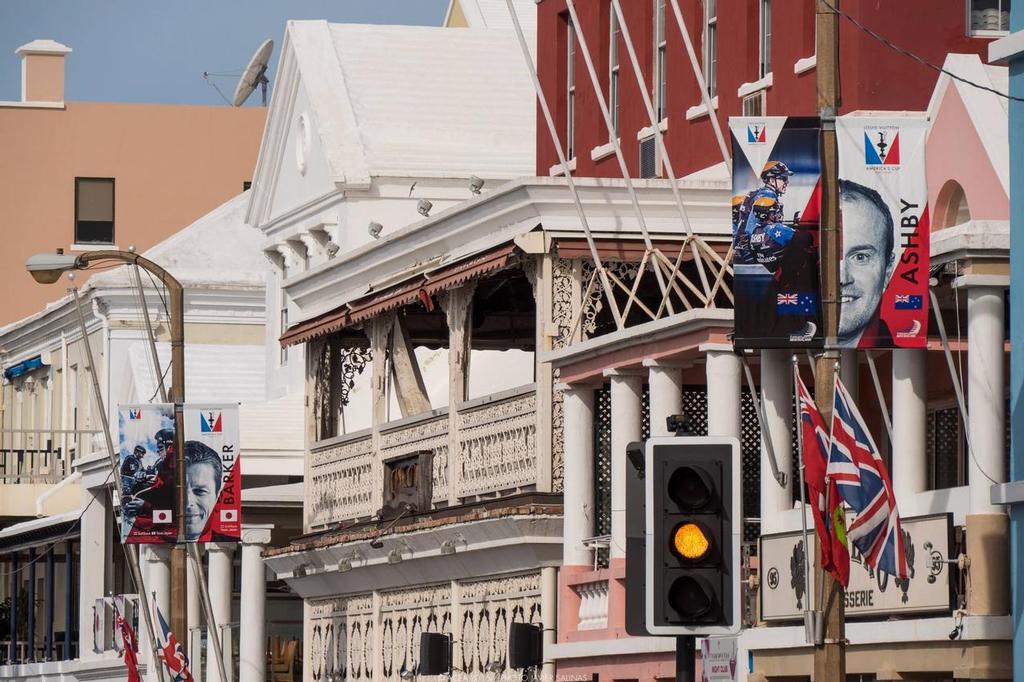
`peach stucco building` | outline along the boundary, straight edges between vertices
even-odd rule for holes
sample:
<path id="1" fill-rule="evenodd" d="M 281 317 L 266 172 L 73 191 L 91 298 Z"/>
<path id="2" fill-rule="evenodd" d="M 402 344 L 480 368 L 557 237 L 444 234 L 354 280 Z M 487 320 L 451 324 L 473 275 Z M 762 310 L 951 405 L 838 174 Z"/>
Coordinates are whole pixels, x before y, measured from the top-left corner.
<path id="1" fill-rule="evenodd" d="M 20 101 L 0 101 L 0 225 L 5 248 L 0 249 L 0 326 L 24 317 L 65 294 L 62 287 L 39 287 L 24 271 L 25 260 L 33 253 L 61 248 L 67 251 L 111 247 L 147 249 L 238 193 L 251 178 L 265 119 L 265 109 L 200 106 L 64 102 L 64 61 L 71 49 L 52 40 L 36 40 L 16 50 L 22 61 L 22 84 Z"/>

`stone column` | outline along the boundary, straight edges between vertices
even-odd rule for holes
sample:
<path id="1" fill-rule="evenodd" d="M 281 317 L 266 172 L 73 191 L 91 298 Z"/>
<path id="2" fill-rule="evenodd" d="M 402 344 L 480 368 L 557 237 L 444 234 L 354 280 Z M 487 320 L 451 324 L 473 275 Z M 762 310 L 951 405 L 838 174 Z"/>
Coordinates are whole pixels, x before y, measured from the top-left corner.
<path id="1" fill-rule="evenodd" d="M 146 565 L 147 575 L 146 589 L 151 593 L 155 593 L 156 598 L 155 602 L 165 617 L 169 619 L 170 605 L 170 552 L 169 547 L 158 545 L 147 545 L 143 552 Z M 140 652 L 144 652 L 141 657 L 147 666 L 147 679 L 152 680 L 157 680 L 156 669 L 156 660 L 152 651 L 153 645 L 149 640 L 147 628 L 143 625 L 144 621 L 140 617 Z M 159 629 L 159 625 L 154 619 L 154 627 Z"/>
<path id="2" fill-rule="evenodd" d="M 109 511 L 109 499 L 105 489 L 101 487 L 92 489 L 83 487 L 81 494 L 82 514 L 80 524 L 80 535 L 79 608 L 79 655 L 82 659 L 95 657 L 93 633 L 93 607 L 97 599 L 105 597 L 105 589 L 107 530 L 107 518 Z"/>
<path id="3" fill-rule="evenodd" d="M 760 380 L 762 406 L 768 433 L 761 433 L 762 453 L 760 460 L 760 494 L 761 506 L 760 513 L 762 533 L 776 530 L 780 512 L 793 509 L 793 483 L 792 466 L 793 454 L 792 431 L 792 416 L 794 407 L 793 366 L 790 353 L 783 349 L 761 350 Z M 767 453 L 767 445 L 769 434 L 779 470 L 786 475 L 786 486 L 781 486 L 773 476 Z"/>
<path id="4" fill-rule="evenodd" d="M 627 463 L 626 448 L 629 443 L 641 440 L 642 426 L 642 389 L 643 373 L 633 370 L 619 370 L 611 369 L 604 372 L 611 382 L 611 528 L 610 559 L 620 561 L 625 561 L 626 536 L 625 491 L 626 481 L 625 477 Z"/>
<path id="5" fill-rule="evenodd" d="M 670 416 L 682 414 L 682 364 L 648 360 L 643 363 L 649 373 L 648 377 L 650 396 L 650 433 L 651 437 L 675 435 L 667 429 L 666 419 Z"/>
<path id="6" fill-rule="evenodd" d="M 208 562 L 208 584 L 213 615 L 219 630 L 223 632 L 223 626 L 229 624 L 232 620 L 233 572 L 233 562 L 234 546 L 230 544 L 218 543 L 207 544 Z M 222 682 L 212 646 L 207 648 L 207 681 L 212 682 Z M 228 642 L 222 639 L 222 646 L 226 646 Z"/>
<path id="7" fill-rule="evenodd" d="M 541 680 L 555 680 L 555 665 L 554 660 L 550 658 L 552 647 L 556 642 L 558 591 L 557 569 L 552 566 L 541 567 L 541 611 L 543 651 L 549 652 L 542 661 Z"/>
<path id="8" fill-rule="evenodd" d="M 592 552 L 583 545 L 584 540 L 594 536 L 594 388 L 589 386 L 568 386 L 563 384 L 558 387 L 563 391 L 564 431 L 564 495 L 563 566 L 593 566 Z"/>
<path id="9" fill-rule="evenodd" d="M 968 313 L 968 364 L 967 391 L 970 449 L 968 456 L 970 511 L 967 517 L 967 551 L 971 561 L 968 601 L 968 611 L 972 614 L 1005 614 L 1010 612 L 1008 518 L 1002 508 L 992 505 L 990 495 L 991 485 L 1006 482 L 1005 404 L 1004 299 L 1005 277 L 967 275 L 954 280 L 953 287 L 967 287 Z"/>
<path id="10" fill-rule="evenodd" d="M 707 398 L 708 408 L 708 435 L 740 437 L 742 420 L 741 405 L 741 384 L 742 367 L 739 356 L 733 351 L 732 347 L 725 344 L 704 344 L 699 349 L 706 354 Z"/>
<path id="11" fill-rule="evenodd" d="M 200 586 L 199 579 L 190 557 L 186 557 L 187 585 L 187 615 L 188 631 L 187 635 L 188 651 L 192 651 L 192 645 L 198 643 L 203 624 L 203 618 L 201 605 Z M 202 546 L 200 546 L 200 562 L 202 559 Z M 212 644 L 207 650 L 212 653 Z M 193 652 L 192 657 L 198 659 Z"/>
<path id="12" fill-rule="evenodd" d="M 265 612 L 266 582 L 264 562 L 261 555 L 263 547 L 271 541 L 271 526 L 244 526 L 242 533 L 242 565 L 240 607 L 239 664 L 238 682 L 266 682 L 266 649 Z"/>
<path id="13" fill-rule="evenodd" d="M 927 417 L 927 349 L 895 349 L 893 353 L 892 372 L 892 421 L 894 425 L 892 448 L 892 481 L 895 495 L 898 502 L 927 489 L 926 421 Z"/>

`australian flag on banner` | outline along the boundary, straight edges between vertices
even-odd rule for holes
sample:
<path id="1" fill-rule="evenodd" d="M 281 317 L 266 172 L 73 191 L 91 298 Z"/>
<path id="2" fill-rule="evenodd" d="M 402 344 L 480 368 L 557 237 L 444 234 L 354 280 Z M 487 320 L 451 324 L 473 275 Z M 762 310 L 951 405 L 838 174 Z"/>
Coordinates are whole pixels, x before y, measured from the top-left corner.
<path id="1" fill-rule="evenodd" d="M 776 295 L 776 313 L 779 315 L 812 315 L 815 313 L 817 304 L 817 295 L 814 293 L 780 293 Z"/>
<path id="2" fill-rule="evenodd" d="M 856 519 L 847 527 L 847 538 L 861 551 L 866 563 L 874 569 L 901 579 L 909 579 L 909 569 L 897 506 L 888 471 L 859 411 L 836 374 L 832 419 L 832 442 L 826 474 L 837 486 L 840 495 L 856 514 Z"/>

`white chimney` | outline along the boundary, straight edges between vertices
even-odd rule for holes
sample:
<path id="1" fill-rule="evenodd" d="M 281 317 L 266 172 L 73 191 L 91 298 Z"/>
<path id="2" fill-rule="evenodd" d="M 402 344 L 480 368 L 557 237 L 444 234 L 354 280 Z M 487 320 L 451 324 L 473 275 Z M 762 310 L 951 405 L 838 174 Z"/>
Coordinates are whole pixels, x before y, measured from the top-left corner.
<path id="1" fill-rule="evenodd" d="M 50 39 L 40 39 L 21 46 L 14 52 L 22 58 L 22 90 L 21 101 L 26 102 L 64 102 L 64 56 L 72 51 L 69 47 Z"/>

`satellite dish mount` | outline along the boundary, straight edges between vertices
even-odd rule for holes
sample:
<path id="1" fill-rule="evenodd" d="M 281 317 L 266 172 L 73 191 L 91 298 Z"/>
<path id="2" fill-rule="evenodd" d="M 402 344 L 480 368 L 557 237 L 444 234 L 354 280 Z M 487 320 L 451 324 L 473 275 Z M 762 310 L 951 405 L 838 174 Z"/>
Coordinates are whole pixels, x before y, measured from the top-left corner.
<path id="1" fill-rule="evenodd" d="M 267 39 L 260 46 L 253 55 L 238 82 L 232 101 L 232 106 L 239 107 L 245 102 L 258 85 L 261 89 L 262 105 L 267 107 L 267 93 L 269 81 L 266 75 L 270 56 L 274 46 L 273 40 Z"/>

